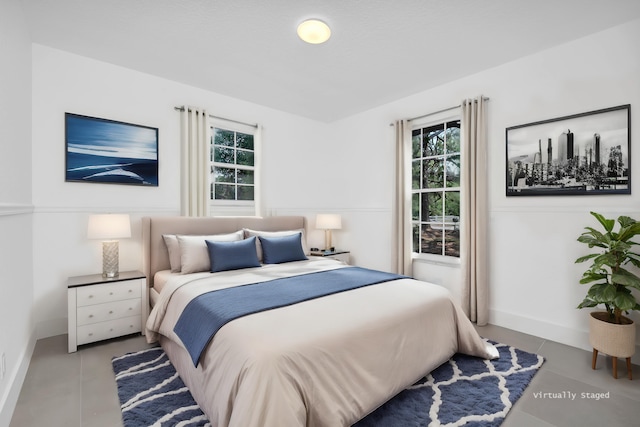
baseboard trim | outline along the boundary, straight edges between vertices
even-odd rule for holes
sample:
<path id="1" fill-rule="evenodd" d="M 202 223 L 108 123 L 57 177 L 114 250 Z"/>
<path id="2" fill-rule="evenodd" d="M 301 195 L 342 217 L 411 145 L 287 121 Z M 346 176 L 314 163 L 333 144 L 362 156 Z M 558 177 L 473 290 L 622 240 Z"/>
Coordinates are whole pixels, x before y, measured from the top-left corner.
<path id="1" fill-rule="evenodd" d="M 66 317 L 62 318 L 49 319 L 37 323 L 35 328 L 36 332 L 35 331 L 36 340 L 43 339 L 51 337 L 68 333 L 68 322 Z"/>
<path id="2" fill-rule="evenodd" d="M 589 345 L 589 335 L 587 318 L 585 318 L 584 330 L 575 329 L 560 325 L 540 320 L 502 311 L 490 310 L 489 319 L 489 323 L 498 326 L 539 337 L 548 340 L 585 350 L 590 352 L 594 349 Z M 636 354 L 631 358 L 633 364 L 640 364 L 640 346 L 636 342 Z"/>
<path id="3" fill-rule="evenodd" d="M 36 341 L 35 330 L 31 335 L 26 347 L 23 351 L 20 359 L 20 363 L 15 370 L 8 375 L 8 386 L 0 402 L 0 426 L 9 426 L 25 379 L 33 352 L 35 347 Z"/>

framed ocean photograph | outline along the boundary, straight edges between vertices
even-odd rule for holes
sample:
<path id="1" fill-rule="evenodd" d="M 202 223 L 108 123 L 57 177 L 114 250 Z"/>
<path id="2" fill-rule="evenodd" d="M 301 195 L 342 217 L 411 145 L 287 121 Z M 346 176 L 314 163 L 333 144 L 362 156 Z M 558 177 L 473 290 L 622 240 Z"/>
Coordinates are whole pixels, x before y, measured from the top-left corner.
<path id="1" fill-rule="evenodd" d="M 69 113 L 65 113 L 66 169 L 65 181 L 74 182 L 103 183 L 148 186 L 158 186 L 158 128 Z"/>
<path id="2" fill-rule="evenodd" d="M 568 195 L 631 194 L 631 121 L 630 104 L 608 108 L 506 128 L 506 196 Z"/>

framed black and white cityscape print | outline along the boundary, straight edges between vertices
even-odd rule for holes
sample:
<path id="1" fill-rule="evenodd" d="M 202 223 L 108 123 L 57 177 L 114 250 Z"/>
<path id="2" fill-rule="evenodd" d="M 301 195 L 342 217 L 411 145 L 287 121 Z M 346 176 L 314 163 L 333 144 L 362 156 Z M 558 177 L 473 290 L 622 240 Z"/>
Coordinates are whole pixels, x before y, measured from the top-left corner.
<path id="1" fill-rule="evenodd" d="M 66 167 L 66 181 L 121 184 L 148 186 L 158 186 L 158 129 L 151 127 L 69 113 L 65 113 Z"/>
<path id="2" fill-rule="evenodd" d="M 631 153 L 630 104 L 615 107 L 521 125 L 506 128 L 506 196 L 558 195 L 625 194 L 631 194 Z"/>

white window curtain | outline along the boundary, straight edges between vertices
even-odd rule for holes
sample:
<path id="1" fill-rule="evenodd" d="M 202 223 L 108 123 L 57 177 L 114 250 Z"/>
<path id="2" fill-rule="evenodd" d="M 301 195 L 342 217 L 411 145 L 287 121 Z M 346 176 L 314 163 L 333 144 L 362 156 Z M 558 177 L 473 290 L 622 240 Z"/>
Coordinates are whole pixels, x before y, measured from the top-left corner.
<path id="1" fill-rule="evenodd" d="M 395 198 L 393 218 L 395 226 L 393 238 L 394 257 L 393 262 L 394 271 L 399 274 L 412 276 L 412 262 L 411 253 L 412 249 L 411 210 L 411 155 L 412 151 L 411 140 L 411 129 L 410 131 L 408 120 L 400 120 L 395 122 L 396 157 L 395 174 L 396 179 L 395 186 Z"/>
<path id="2" fill-rule="evenodd" d="M 181 216 L 209 216 L 210 168 L 209 152 L 210 136 L 209 116 L 206 110 L 186 106 L 182 108 L 180 117 L 181 123 Z"/>
<path id="3" fill-rule="evenodd" d="M 460 236 L 462 276 L 462 306 L 470 320 L 475 322 L 479 325 L 485 325 L 488 321 L 489 314 L 488 301 L 488 273 L 487 206 L 488 202 L 487 177 L 487 140 L 486 136 L 487 122 L 487 98 L 480 96 L 475 99 L 464 99 L 461 104 L 462 114 L 461 129 L 463 164 L 462 178 L 461 223 L 462 228 Z"/>

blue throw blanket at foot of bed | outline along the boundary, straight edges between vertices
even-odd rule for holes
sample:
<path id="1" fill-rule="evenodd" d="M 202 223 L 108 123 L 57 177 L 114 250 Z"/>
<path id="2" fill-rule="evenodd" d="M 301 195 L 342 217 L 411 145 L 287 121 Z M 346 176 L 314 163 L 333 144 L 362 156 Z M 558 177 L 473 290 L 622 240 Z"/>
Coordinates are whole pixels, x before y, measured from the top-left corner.
<path id="1" fill-rule="evenodd" d="M 219 329 L 227 323 L 242 316 L 282 307 L 321 297 L 407 277 L 396 274 L 356 267 L 346 267 L 333 270 L 310 273 L 298 276 L 283 278 L 213 291 L 202 294 L 190 301 L 185 308 L 174 328 L 174 332 L 178 335 L 189 352 L 193 362 L 196 366 L 205 348 Z"/>

